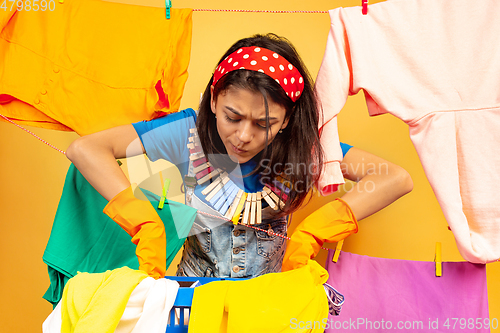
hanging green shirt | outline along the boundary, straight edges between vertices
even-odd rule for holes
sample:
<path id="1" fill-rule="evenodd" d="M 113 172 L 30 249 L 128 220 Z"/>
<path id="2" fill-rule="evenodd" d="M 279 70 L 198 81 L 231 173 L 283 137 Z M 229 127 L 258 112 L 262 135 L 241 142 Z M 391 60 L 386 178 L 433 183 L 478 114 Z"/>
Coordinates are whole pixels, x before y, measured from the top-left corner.
<path id="1" fill-rule="evenodd" d="M 100 273 L 125 266 L 134 269 L 138 269 L 139 263 L 135 253 L 136 246 L 131 242 L 131 237 L 115 222 L 102 212 L 108 201 L 95 190 L 72 164 L 68 171 L 49 240 L 43 256 L 43 261 L 47 264 L 50 281 L 50 286 L 43 297 L 55 306 L 61 298 L 64 287 L 67 281 L 79 272 Z M 167 239 L 166 260 L 167 269 L 177 253 L 182 246 L 193 224 L 197 210 L 174 201 L 167 201 L 162 210 L 158 210 L 159 196 L 146 190 L 141 189 L 158 213 L 164 224 Z"/>

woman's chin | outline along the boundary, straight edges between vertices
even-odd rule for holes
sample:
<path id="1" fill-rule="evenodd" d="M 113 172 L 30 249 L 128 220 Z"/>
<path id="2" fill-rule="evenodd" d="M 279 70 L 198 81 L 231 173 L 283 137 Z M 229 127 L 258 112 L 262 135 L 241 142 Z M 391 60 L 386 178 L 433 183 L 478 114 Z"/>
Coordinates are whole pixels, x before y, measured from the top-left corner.
<path id="1" fill-rule="evenodd" d="M 253 156 L 248 156 L 237 154 L 232 153 L 228 154 L 229 157 L 233 162 L 241 164 L 248 162 L 252 157 Z"/>

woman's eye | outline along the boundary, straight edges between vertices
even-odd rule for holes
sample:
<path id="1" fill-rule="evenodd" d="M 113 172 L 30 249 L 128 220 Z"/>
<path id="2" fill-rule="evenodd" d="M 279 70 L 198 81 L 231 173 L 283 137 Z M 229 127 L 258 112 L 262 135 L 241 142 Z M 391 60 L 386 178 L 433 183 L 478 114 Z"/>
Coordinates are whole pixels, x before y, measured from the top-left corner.
<path id="1" fill-rule="evenodd" d="M 266 129 L 266 124 L 264 123 L 257 123 L 257 126 L 262 129 Z"/>
<path id="2" fill-rule="evenodd" d="M 235 123 L 239 121 L 239 119 L 235 119 L 228 117 L 230 116 L 225 115 L 225 119 L 230 122 Z"/>

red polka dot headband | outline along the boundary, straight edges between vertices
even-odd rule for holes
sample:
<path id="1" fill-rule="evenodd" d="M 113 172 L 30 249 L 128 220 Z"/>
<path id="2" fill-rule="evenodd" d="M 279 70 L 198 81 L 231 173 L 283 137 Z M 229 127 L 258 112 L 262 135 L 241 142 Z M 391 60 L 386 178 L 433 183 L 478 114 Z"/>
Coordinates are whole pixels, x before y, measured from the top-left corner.
<path id="1" fill-rule="evenodd" d="M 251 46 L 253 47 L 242 47 L 225 58 L 219 65 L 215 71 L 212 86 L 215 86 L 219 79 L 229 72 L 240 69 L 252 70 L 264 73 L 274 79 L 283 88 L 287 95 L 294 103 L 300 96 L 304 87 L 304 79 L 298 70 L 283 57 L 275 52 L 264 48 Z"/>

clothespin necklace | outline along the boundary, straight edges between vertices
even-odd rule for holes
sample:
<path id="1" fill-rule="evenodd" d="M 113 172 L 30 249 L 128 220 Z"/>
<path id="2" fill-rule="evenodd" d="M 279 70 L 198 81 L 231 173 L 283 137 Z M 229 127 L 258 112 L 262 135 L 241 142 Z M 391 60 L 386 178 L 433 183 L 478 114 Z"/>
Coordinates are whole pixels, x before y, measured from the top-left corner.
<path id="1" fill-rule="evenodd" d="M 260 224 L 262 221 L 262 208 L 263 200 L 274 210 L 282 209 L 288 197 L 290 189 L 278 180 L 274 180 L 272 185 L 267 183 L 262 190 L 254 193 L 248 193 L 241 189 L 229 178 L 229 174 L 225 171 L 219 168 L 214 168 L 210 163 L 204 154 L 201 145 L 196 128 L 190 129 L 190 135 L 187 146 L 190 152 L 190 160 L 192 161 L 197 184 L 201 185 L 206 183 L 212 181 L 201 193 L 205 196 L 205 200 L 211 204 L 213 208 L 220 212 L 224 217 L 236 224 L 241 220 L 241 224 L 248 225 Z"/>

